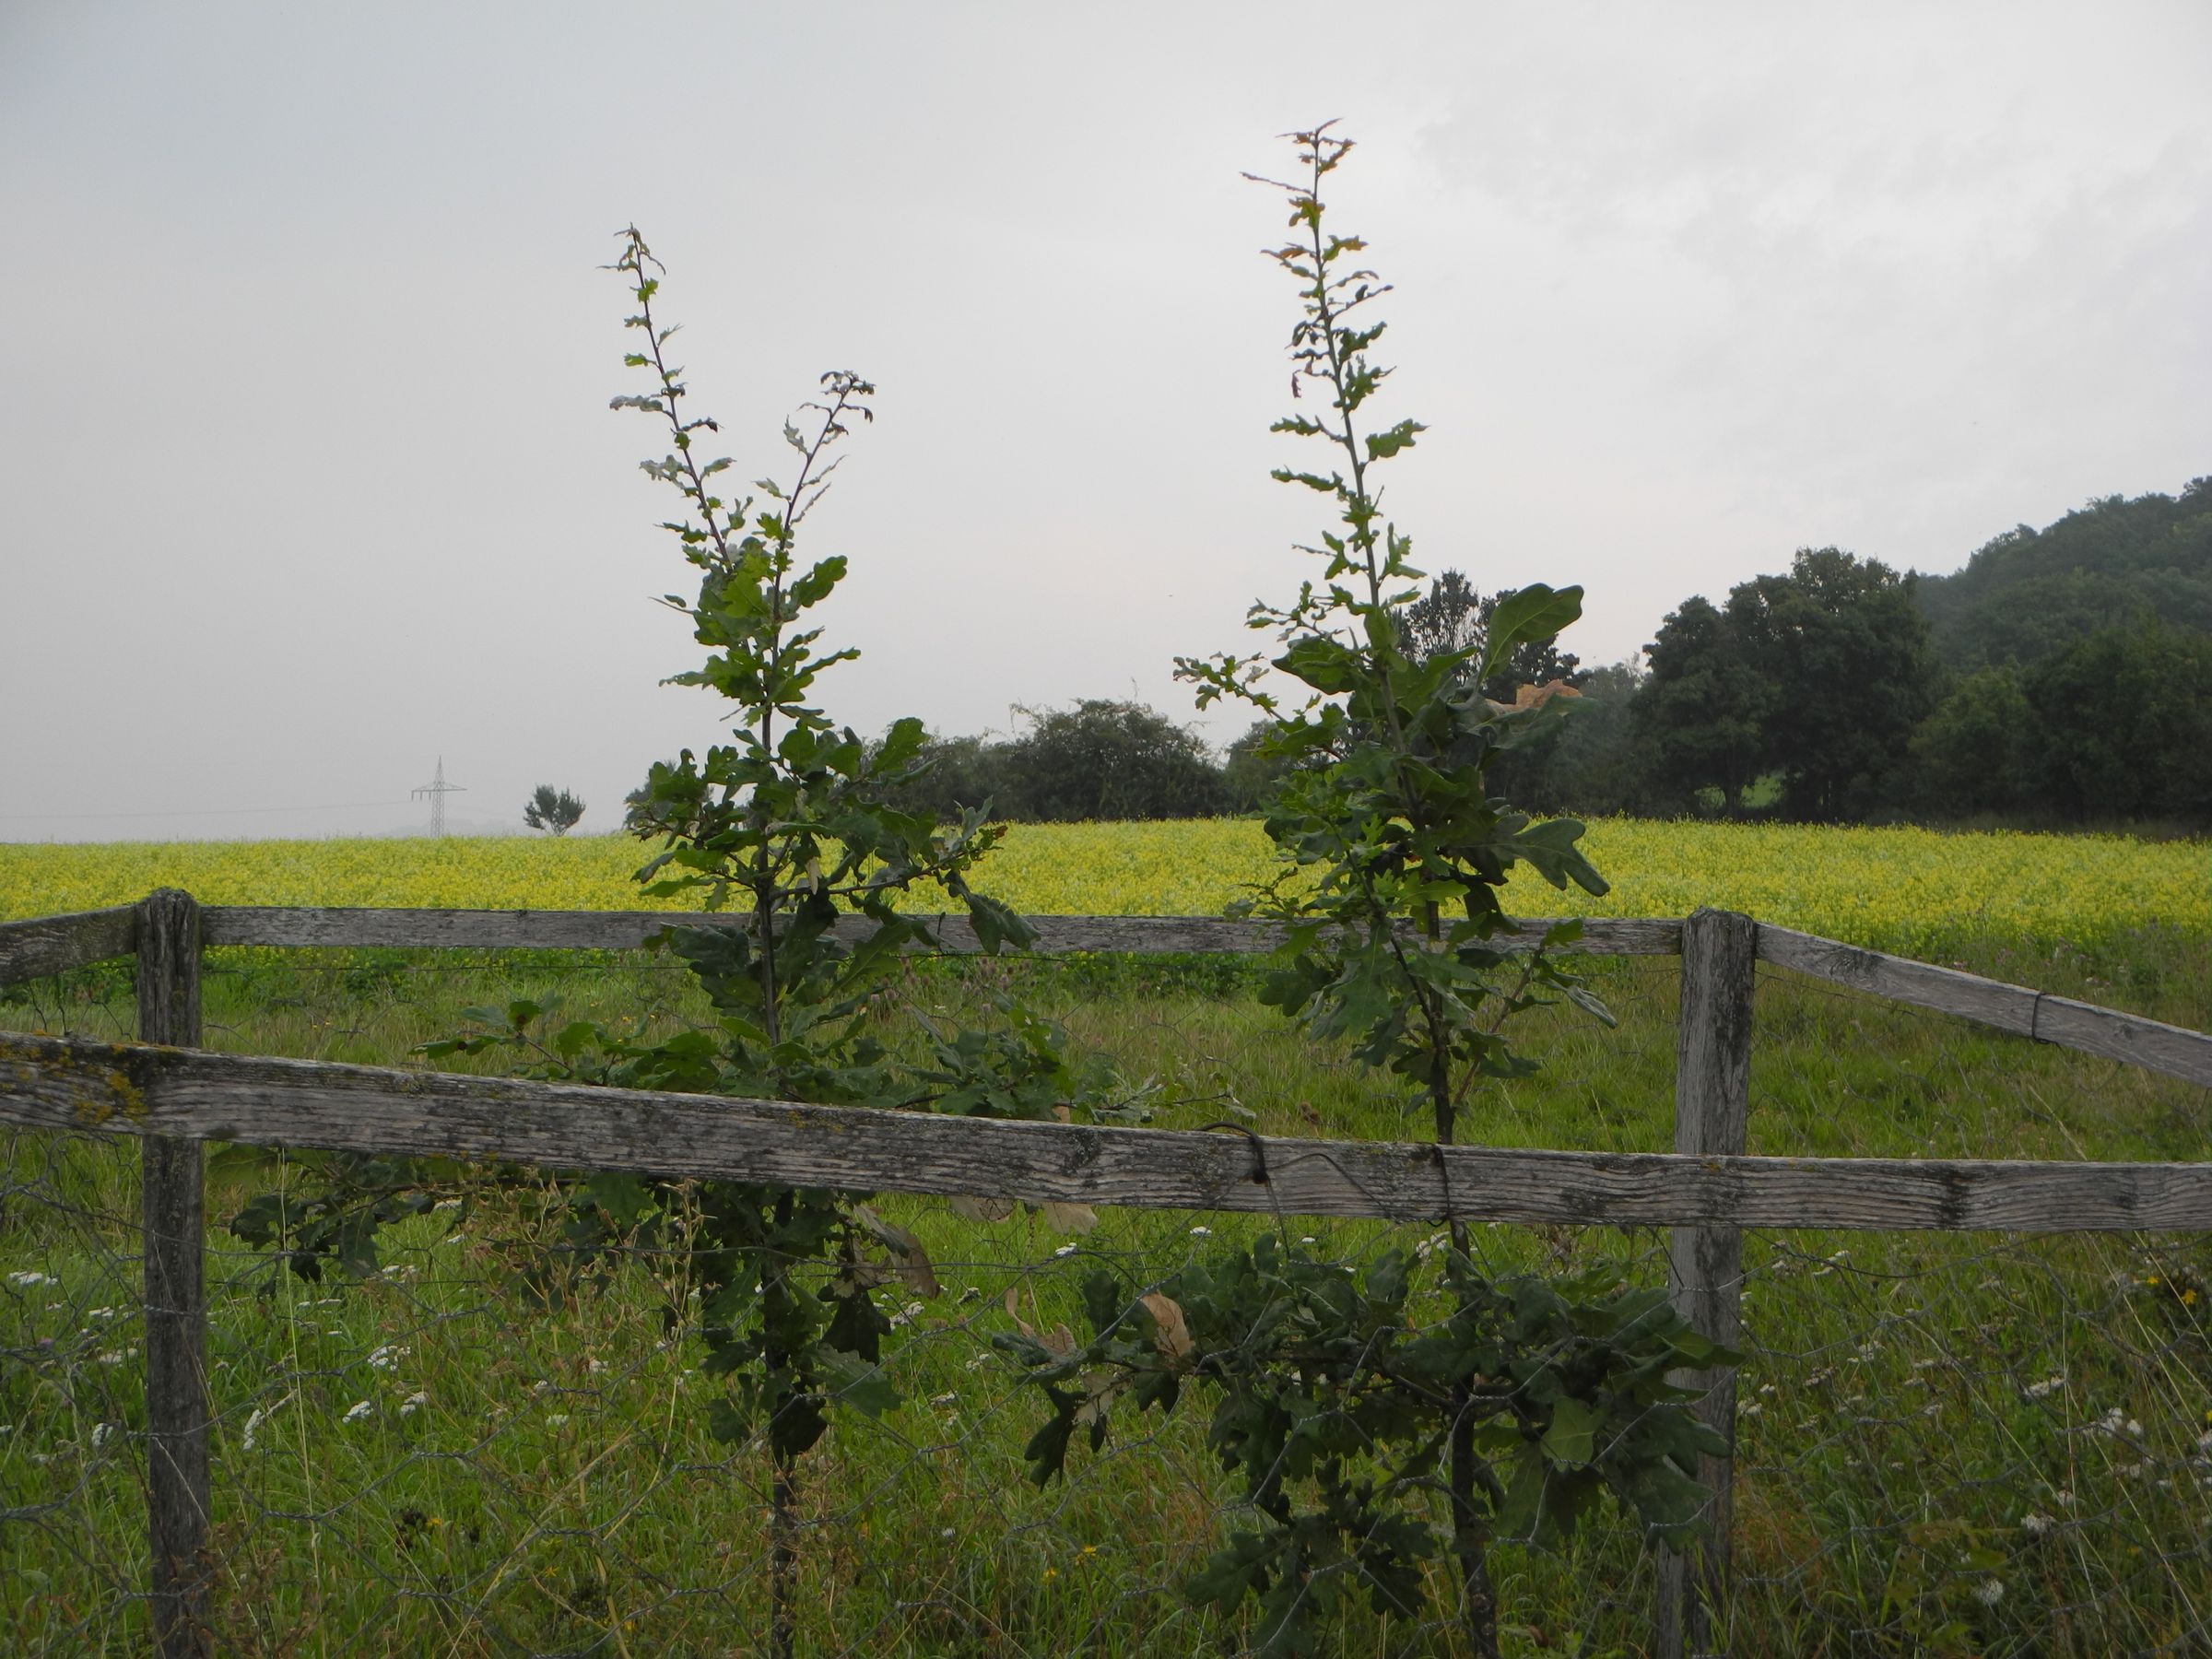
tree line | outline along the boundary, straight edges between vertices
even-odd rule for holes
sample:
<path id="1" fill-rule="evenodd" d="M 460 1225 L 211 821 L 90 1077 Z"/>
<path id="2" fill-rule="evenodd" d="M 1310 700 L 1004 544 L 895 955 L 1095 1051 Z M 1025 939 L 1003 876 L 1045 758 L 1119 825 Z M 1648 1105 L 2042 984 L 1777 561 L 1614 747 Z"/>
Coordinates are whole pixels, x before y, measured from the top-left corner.
<path id="1" fill-rule="evenodd" d="M 2023 525 L 1991 541 L 1955 576 L 1925 578 L 1830 547 L 1798 551 L 1787 571 L 1735 584 L 1720 603 L 1692 595 L 1667 615 L 1646 650 L 1627 663 L 1587 668 L 1552 639 L 1523 642 L 1487 682 L 1462 690 L 1510 705 L 1522 686 L 1560 685 L 1575 693 L 1571 717 L 1498 759 L 1494 785 L 1519 806 L 1542 813 L 1771 816 L 1826 821 L 2008 822 L 2047 826 L 2126 819 L 2212 825 L 2212 477 L 2171 496 L 2101 499 L 2039 532 Z M 989 802 L 994 818 L 1030 821 L 1196 817 L 1259 810 L 1278 781 L 1253 728 L 1218 758 L 1198 733 L 1136 701 L 1087 699 L 1066 708 L 1027 712 L 1027 729 L 1007 736 L 931 737 L 932 767 L 906 791 L 905 807 L 942 814 Z M 1398 623 L 1407 654 L 1422 659 L 1478 645 L 1505 592 L 1482 594 L 1459 571 L 1436 576 Z"/>

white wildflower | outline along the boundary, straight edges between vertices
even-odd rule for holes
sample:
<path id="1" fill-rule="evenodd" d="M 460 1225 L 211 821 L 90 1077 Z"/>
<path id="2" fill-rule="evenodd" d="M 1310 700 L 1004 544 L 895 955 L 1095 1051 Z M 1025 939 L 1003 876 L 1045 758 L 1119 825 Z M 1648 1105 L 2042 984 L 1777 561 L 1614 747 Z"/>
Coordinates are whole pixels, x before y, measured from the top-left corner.
<path id="1" fill-rule="evenodd" d="M 2038 1382 L 2029 1384 L 2024 1391 L 2025 1396 L 2031 1400 L 2041 1400 L 2065 1385 L 2065 1380 L 2064 1374 L 2060 1373 Z"/>
<path id="2" fill-rule="evenodd" d="M 111 1320 L 116 1316 L 116 1310 L 112 1307 L 100 1307 L 88 1310 L 86 1315 L 87 1319 L 102 1321 Z"/>
<path id="3" fill-rule="evenodd" d="M 27 1288 L 59 1283 L 58 1279 L 42 1272 L 35 1270 L 26 1270 L 11 1273 L 8 1277 L 8 1282 L 18 1288 Z"/>
<path id="4" fill-rule="evenodd" d="M 364 1420 L 372 1415 L 373 1409 L 371 1400 L 364 1399 L 358 1402 L 345 1413 L 342 1421 L 349 1423 Z"/>
<path id="5" fill-rule="evenodd" d="M 250 1413 L 241 1436 L 241 1449 L 247 1451 L 253 1449 L 258 1430 L 284 1402 L 279 1400 L 277 1406 L 257 1406 Z"/>
<path id="6" fill-rule="evenodd" d="M 2002 1599 L 2005 1594 L 2005 1585 L 2000 1580 L 1991 1578 L 1975 1586 L 1971 1593 L 1974 1600 L 1986 1607 L 1994 1607 Z"/>
<path id="7" fill-rule="evenodd" d="M 114 1425 L 105 1422 L 100 1422 L 94 1425 L 90 1433 L 90 1445 L 96 1449 L 103 1445 L 114 1431 Z"/>
<path id="8" fill-rule="evenodd" d="M 948 1391 L 931 1397 L 929 1404 L 933 1406 L 942 1408 L 957 1403 L 957 1392 Z"/>
<path id="9" fill-rule="evenodd" d="M 1064 1258 L 1076 1253 L 1078 1248 L 1077 1244 L 1071 1242 L 1058 1247 L 1052 1253 L 1055 1258 Z"/>
<path id="10" fill-rule="evenodd" d="M 569 1414 L 548 1414 L 544 1420 L 547 1427 L 558 1428 L 565 1425 L 570 1419 Z"/>
<path id="11" fill-rule="evenodd" d="M 428 1403 L 428 1395 L 426 1391 L 418 1391 L 407 1396 L 403 1402 L 399 1409 L 399 1415 L 405 1418 Z"/>
<path id="12" fill-rule="evenodd" d="M 2052 1518 L 2034 1512 L 2030 1512 L 2022 1517 L 2020 1526 L 2031 1536 L 2042 1536 L 2049 1533 L 2053 1524 Z"/>
<path id="13" fill-rule="evenodd" d="M 1189 1229 L 1190 1237 L 1206 1237 L 1211 1235 L 1211 1228 L 1204 1225 L 1195 1225 Z"/>
<path id="14" fill-rule="evenodd" d="M 394 1370 L 400 1359 L 411 1354 L 411 1347 L 405 1345 L 394 1344 L 383 1344 L 373 1349 L 368 1357 L 368 1363 L 372 1370 L 385 1371 Z"/>

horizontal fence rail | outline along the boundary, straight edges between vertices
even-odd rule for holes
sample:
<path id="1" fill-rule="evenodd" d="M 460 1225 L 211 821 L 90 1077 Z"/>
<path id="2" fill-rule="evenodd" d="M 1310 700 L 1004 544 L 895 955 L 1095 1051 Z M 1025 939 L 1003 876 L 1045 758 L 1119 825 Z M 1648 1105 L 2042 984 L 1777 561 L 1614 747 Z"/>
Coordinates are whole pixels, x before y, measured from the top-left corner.
<path id="1" fill-rule="evenodd" d="M 0 1036 L 0 1120 L 27 1126 L 408 1155 L 488 1158 L 571 1170 L 619 1170 L 814 1187 L 1171 1209 L 1234 1210 L 1429 1222 L 1453 1218 L 1575 1226 L 2054 1231 L 2212 1229 L 2212 1165 L 1829 1159 L 1572 1152 L 1292 1138 L 982 1119 L 569 1085 L 40 1037 Z"/>
<path id="2" fill-rule="evenodd" d="M 1947 1013 L 2030 1039 L 2130 1064 L 2212 1088 L 2212 1036 L 2136 1016 L 1952 970 L 1846 945 L 1768 924 L 1759 924 L 1759 959 L 1893 1001 Z"/>
<path id="3" fill-rule="evenodd" d="M 203 909 L 204 937 L 209 945 L 627 949 L 640 947 L 670 927 L 746 927 L 751 919 L 724 912 L 412 910 L 210 906 Z M 1200 917 L 1031 915 L 1023 919 L 1039 935 L 1028 951 L 1060 951 L 1256 954 L 1273 950 L 1284 937 L 1281 924 Z M 1573 949 L 1591 954 L 1664 955 L 1679 953 L 1681 924 L 1675 920 L 1606 920 L 1587 922 Z M 960 913 L 917 916 L 944 951 L 964 953 L 980 949 L 970 920 Z M 1552 921 L 1523 921 L 1503 942 L 1526 947 L 1540 942 Z M 832 930 L 839 937 L 855 941 L 874 931 L 875 924 L 862 916 L 842 917 Z"/>
<path id="4" fill-rule="evenodd" d="M 1886 999 L 1937 1011 L 2041 1042 L 2109 1058 L 2212 1088 L 2212 1036 L 2134 1015 L 1760 923 L 1757 956 L 1769 963 Z M 673 928 L 744 925 L 725 912 L 443 910 L 403 908 L 206 906 L 200 911 L 203 943 L 211 946 L 482 949 L 636 949 Z M 1262 954 L 1280 945 L 1284 929 L 1274 922 L 1192 917 L 1037 915 L 1024 918 L 1039 935 L 1030 952 Z M 0 924 L 0 983 L 51 975 L 133 950 L 133 907 Z M 1571 949 L 1580 954 L 1631 956 L 1680 954 L 1683 923 L 1674 919 L 1590 919 Z M 981 948 L 965 915 L 922 917 L 940 950 L 965 954 Z M 1524 948 L 1536 945 L 1553 922 L 1524 921 L 1503 942 Z M 858 917 L 841 920 L 836 932 L 857 938 L 874 925 Z"/>
<path id="5" fill-rule="evenodd" d="M 0 923 L 0 984 L 61 973 L 104 959 L 133 953 L 135 944 L 135 905 Z"/>

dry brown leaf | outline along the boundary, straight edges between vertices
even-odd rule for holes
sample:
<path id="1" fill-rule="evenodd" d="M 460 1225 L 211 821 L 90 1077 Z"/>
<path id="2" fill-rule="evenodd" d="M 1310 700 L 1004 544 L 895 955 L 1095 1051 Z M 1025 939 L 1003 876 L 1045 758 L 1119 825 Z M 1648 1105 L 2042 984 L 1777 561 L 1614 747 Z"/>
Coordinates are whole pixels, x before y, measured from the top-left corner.
<path id="1" fill-rule="evenodd" d="M 866 1206 L 855 1206 L 853 1215 L 871 1234 L 888 1249 L 891 1271 L 918 1296 L 935 1298 L 941 1288 L 925 1248 L 911 1231 L 887 1221 Z"/>
<path id="2" fill-rule="evenodd" d="M 1043 1335 L 1040 1339 L 1046 1349 L 1057 1358 L 1065 1359 L 1074 1352 L 1077 1345 L 1074 1336 L 1066 1324 L 1064 1323 L 1056 1325 L 1051 1333 Z"/>
<path id="3" fill-rule="evenodd" d="M 1189 1334 L 1182 1312 L 1177 1302 L 1160 1292 L 1151 1292 L 1138 1299 L 1155 1321 L 1155 1343 L 1160 1353 L 1172 1365 L 1181 1365 L 1195 1352 L 1195 1345 Z"/>
<path id="4" fill-rule="evenodd" d="M 1048 1226 L 1057 1232 L 1087 1234 L 1097 1226 L 1097 1215 L 1089 1205 L 1048 1202 L 1039 1206 Z"/>
<path id="5" fill-rule="evenodd" d="M 1563 679 L 1556 679 L 1538 685 L 1521 685 L 1516 688 L 1513 708 L 1517 710 L 1542 706 L 1555 697 L 1580 697 L 1582 693 Z"/>
<path id="6" fill-rule="evenodd" d="M 1019 1286 L 1009 1285 L 1005 1293 L 1004 1305 L 1008 1315 L 1013 1321 L 1020 1334 L 1026 1337 L 1034 1337 L 1035 1333 L 1032 1327 L 1020 1318 L 1018 1312 L 1019 1299 Z"/>

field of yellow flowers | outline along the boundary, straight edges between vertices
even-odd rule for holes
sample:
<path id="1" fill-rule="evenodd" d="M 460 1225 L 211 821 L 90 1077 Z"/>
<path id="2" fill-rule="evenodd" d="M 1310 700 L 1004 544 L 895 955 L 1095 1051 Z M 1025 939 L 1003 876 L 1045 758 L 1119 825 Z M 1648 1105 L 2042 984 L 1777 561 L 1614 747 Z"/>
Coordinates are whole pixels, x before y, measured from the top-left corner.
<path id="1" fill-rule="evenodd" d="M 2202 841 L 2146 842 L 2126 838 L 1614 819 L 1593 824 L 1587 844 L 1614 889 L 1603 899 L 1554 891 L 1531 876 L 1515 880 L 1509 903 L 1522 915 L 1677 916 L 1707 903 L 1870 947 L 1924 955 L 1964 935 L 2041 942 L 2105 938 L 2155 925 L 2200 935 L 2212 930 L 2212 851 Z M 184 888 L 206 903 L 594 909 L 642 908 L 631 877 L 645 851 L 627 837 L 425 839 L 0 845 L 0 920 L 126 903 L 162 885 Z M 1215 914 L 1273 871 L 1270 849 L 1257 822 L 1230 819 L 1136 824 L 1017 825 L 978 883 L 1018 910 L 1034 913 Z"/>

